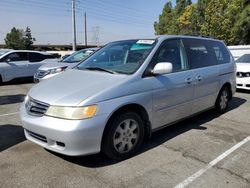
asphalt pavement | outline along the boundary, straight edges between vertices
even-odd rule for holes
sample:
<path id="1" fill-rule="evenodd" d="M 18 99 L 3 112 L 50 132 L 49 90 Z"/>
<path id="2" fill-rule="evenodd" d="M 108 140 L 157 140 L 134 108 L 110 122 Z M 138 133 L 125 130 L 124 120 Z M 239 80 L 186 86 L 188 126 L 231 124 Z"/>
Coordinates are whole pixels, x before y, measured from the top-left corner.
<path id="1" fill-rule="evenodd" d="M 28 188 L 39 187 L 92 187 L 90 188 L 99 187 L 169 187 L 215 187 L 250 188 L 250 92 L 238 91 L 234 97 L 227 113 L 220 115 L 211 110 L 154 133 L 151 139 L 147 140 L 139 154 L 127 160 L 120 162 L 115 162 L 108 159 L 102 154 L 80 157 L 67 157 L 50 152 L 35 144 L 25 139 L 19 116 L 19 107 L 29 89 L 34 85 L 28 82 L 11 83 L 0 86 L 0 187 L 6 188 L 13 187 L 23 187 Z"/>

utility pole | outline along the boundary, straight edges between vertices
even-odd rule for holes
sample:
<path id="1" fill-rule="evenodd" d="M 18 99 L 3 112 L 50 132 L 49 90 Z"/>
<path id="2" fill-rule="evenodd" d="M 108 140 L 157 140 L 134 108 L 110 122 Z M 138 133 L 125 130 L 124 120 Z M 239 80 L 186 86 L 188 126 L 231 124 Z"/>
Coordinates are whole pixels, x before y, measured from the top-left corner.
<path id="1" fill-rule="evenodd" d="M 76 51 L 76 29 L 75 14 L 75 0 L 72 0 L 72 27 L 73 37 L 72 50 L 75 51 Z"/>
<path id="2" fill-rule="evenodd" d="M 85 25 L 84 23 L 85 27 L 85 45 L 87 48 L 87 16 L 85 11 L 84 17 L 84 21 Z"/>

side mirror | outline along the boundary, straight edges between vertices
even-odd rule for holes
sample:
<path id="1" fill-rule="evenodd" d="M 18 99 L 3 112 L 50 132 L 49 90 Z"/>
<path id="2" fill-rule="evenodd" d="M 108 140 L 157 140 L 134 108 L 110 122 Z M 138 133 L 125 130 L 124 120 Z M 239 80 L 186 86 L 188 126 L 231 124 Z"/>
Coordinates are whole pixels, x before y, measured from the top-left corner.
<path id="1" fill-rule="evenodd" d="M 156 75 L 167 74 L 172 72 L 173 70 L 173 68 L 172 63 L 168 62 L 160 62 L 158 63 L 157 63 L 152 71 L 152 74 Z"/>

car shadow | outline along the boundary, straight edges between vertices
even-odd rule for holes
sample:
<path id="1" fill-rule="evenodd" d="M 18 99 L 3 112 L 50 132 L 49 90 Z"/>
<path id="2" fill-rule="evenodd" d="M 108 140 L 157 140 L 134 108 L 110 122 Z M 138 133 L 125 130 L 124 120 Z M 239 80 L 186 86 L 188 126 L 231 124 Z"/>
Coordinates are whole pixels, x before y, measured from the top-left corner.
<path id="1" fill-rule="evenodd" d="M 9 148 L 26 140 L 24 134 L 23 128 L 20 126 L 8 124 L 4 125 L 0 125 L 0 152 L 1 152 Z"/>
<path id="2" fill-rule="evenodd" d="M 19 103 L 23 102 L 25 98 L 25 95 L 21 94 L 15 94 L 17 95 L 12 95 L 0 96 L 0 105 L 12 104 Z"/>
<path id="3" fill-rule="evenodd" d="M 216 111 L 212 109 L 202 113 L 196 116 L 189 118 L 178 123 L 174 124 L 152 134 L 152 135 L 150 139 L 146 139 L 142 147 L 138 153 L 135 155 L 138 155 L 148 151 L 184 133 L 194 129 L 204 130 L 208 129 L 202 125 L 220 116 Z M 93 168 L 97 168 L 114 164 L 119 162 L 110 159 L 101 153 L 93 155 L 76 157 L 72 157 L 66 156 L 49 151 L 51 153 L 65 160 L 73 163 L 83 167 Z M 246 100 L 238 97 L 234 97 L 232 100 L 228 109 L 228 111 L 234 110 L 246 102 Z"/>
<path id="4" fill-rule="evenodd" d="M 28 77 L 24 78 L 17 78 L 10 81 L 1 83 L 0 86 L 3 85 L 3 86 L 6 85 L 18 85 L 25 84 L 34 83 L 33 77 Z"/>

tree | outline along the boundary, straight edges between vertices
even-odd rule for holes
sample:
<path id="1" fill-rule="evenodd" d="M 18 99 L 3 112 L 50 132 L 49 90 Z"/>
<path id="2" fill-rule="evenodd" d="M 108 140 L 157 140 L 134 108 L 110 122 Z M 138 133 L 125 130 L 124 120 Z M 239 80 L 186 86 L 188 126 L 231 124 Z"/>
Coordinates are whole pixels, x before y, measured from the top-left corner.
<path id="1" fill-rule="evenodd" d="M 7 48 L 16 49 L 31 49 L 33 48 L 32 46 L 34 40 L 35 42 L 35 38 L 32 38 L 31 31 L 29 27 L 27 27 L 25 32 L 21 29 L 17 29 L 14 27 L 13 27 L 10 32 L 11 33 L 7 33 L 5 40 L 6 46 Z"/>
<path id="2" fill-rule="evenodd" d="M 185 9 L 185 10 L 182 14 L 177 20 L 181 35 L 182 34 L 195 34 L 197 33 L 196 29 L 197 30 L 195 19 L 192 18 L 196 18 L 195 17 L 194 13 L 195 15 L 196 6 L 194 5 L 188 5 Z"/>
<path id="3" fill-rule="evenodd" d="M 235 33 L 236 37 L 235 44 L 250 44 L 250 4 L 246 5 L 241 13 L 240 13 L 234 28 Z"/>
<path id="4" fill-rule="evenodd" d="M 6 45 L 7 48 L 16 49 L 24 49 L 23 38 L 23 31 L 19 29 L 17 29 L 14 27 L 12 28 L 10 33 L 7 33 L 5 40 L 4 38 Z"/>
<path id="5" fill-rule="evenodd" d="M 233 28 L 237 18 L 237 14 L 239 11 L 240 13 L 242 0 L 236 0 L 232 1 L 228 0 L 211 0 L 208 4 L 205 10 L 205 18 L 204 22 L 201 27 L 201 32 L 203 35 L 215 37 L 221 40 L 223 40 L 228 44 L 233 44 L 236 39 L 235 32 Z"/>
<path id="6" fill-rule="evenodd" d="M 157 35 L 166 34 L 174 34 L 176 32 L 177 28 L 177 24 L 174 23 L 174 18 L 173 20 L 174 13 L 172 9 L 172 4 L 169 0 L 165 5 L 162 13 L 159 17 L 159 22 L 155 22 L 154 27 Z"/>
<path id="7" fill-rule="evenodd" d="M 166 34 L 179 34 L 180 32 L 180 28 L 179 28 L 177 20 L 182 14 L 185 10 L 185 7 L 191 4 L 191 0 L 177 0 L 175 8 L 172 7 L 172 5 L 171 1 L 168 1 L 165 5 L 163 9 L 162 13 L 159 17 L 159 22 L 155 22 L 154 25 L 155 30 L 157 35 Z"/>
<path id="8" fill-rule="evenodd" d="M 203 35 L 217 38 L 225 41 L 227 45 L 240 44 L 250 44 L 250 0 L 197 0 L 197 3 L 192 4 L 192 0 L 176 0 L 176 6 L 172 8 L 172 4 L 169 0 L 165 5 L 161 15 L 159 17 L 159 21 L 154 23 L 154 27 L 157 34 L 170 34 L 179 35 L 177 34 Z"/>
<path id="9" fill-rule="evenodd" d="M 33 50 L 33 45 L 32 47 L 34 40 L 35 42 L 35 38 L 32 38 L 31 29 L 28 27 L 26 27 L 24 38 L 24 43 L 25 49 L 31 50 L 32 48 Z"/>

